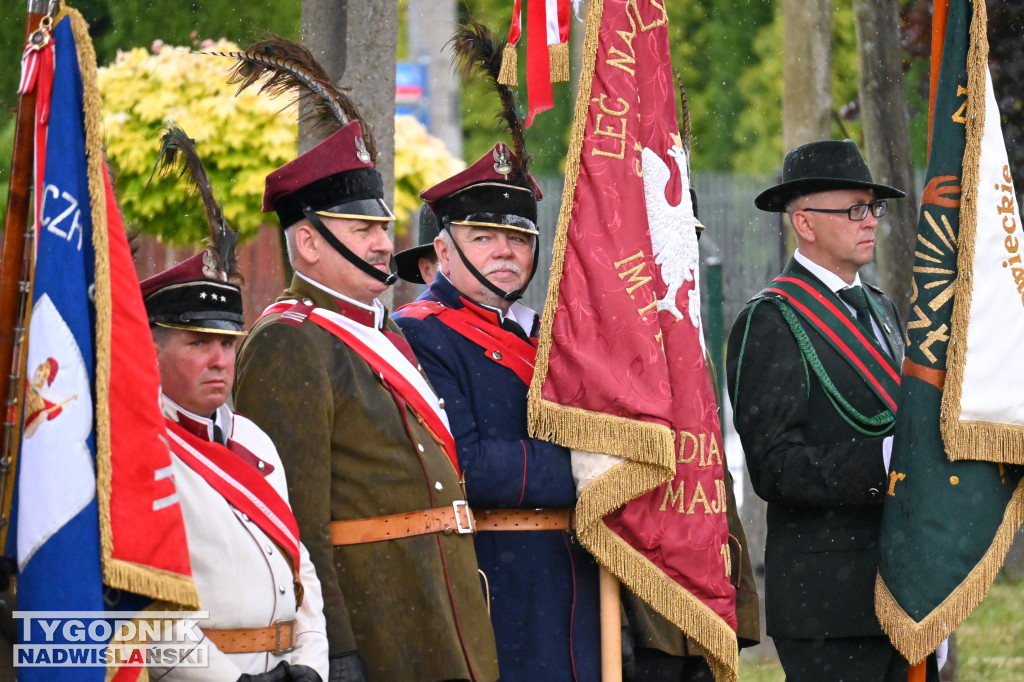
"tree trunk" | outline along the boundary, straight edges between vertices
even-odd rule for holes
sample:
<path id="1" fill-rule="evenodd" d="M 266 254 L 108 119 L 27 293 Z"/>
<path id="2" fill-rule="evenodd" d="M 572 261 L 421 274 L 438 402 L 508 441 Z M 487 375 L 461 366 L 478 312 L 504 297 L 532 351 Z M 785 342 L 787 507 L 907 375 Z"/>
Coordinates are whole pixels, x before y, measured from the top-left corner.
<path id="1" fill-rule="evenodd" d="M 442 140 L 453 155 L 462 158 L 462 141 L 461 118 L 459 107 L 459 84 L 451 65 L 451 50 L 446 46 L 457 25 L 456 9 L 454 0 L 408 0 L 407 13 L 407 43 L 409 60 L 427 64 L 427 94 L 429 105 L 429 131 Z"/>
<path id="2" fill-rule="evenodd" d="M 783 48 L 783 82 L 782 93 L 783 141 L 786 151 L 808 142 L 830 138 L 830 117 L 832 105 L 831 86 L 831 0 L 782 0 L 784 31 Z"/>
<path id="3" fill-rule="evenodd" d="M 348 89 L 365 122 L 371 126 L 377 145 L 378 154 L 375 164 L 383 179 L 385 201 L 392 207 L 394 196 L 394 131 L 398 17 L 397 0 L 302 0 L 302 42 L 314 55 L 336 83 Z M 306 134 L 306 129 L 300 129 L 299 151 L 306 151 L 322 140 Z M 391 290 L 381 297 L 386 306 L 391 304 Z"/>
<path id="4" fill-rule="evenodd" d="M 783 72 L 782 95 L 783 144 L 786 151 L 808 142 L 829 139 L 832 103 L 831 86 L 831 0 L 782 0 L 783 24 Z M 787 255 L 796 249 L 795 237 L 791 230 L 783 230 Z"/>
<path id="5" fill-rule="evenodd" d="M 867 159 L 876 182 L 893 186 L 907 192 L 908 199 L 889 201 L 888 213 L 879 222 L 876 261 L 881 283 L 906 320 L 911 291 L 913 259 L 917 221 L 916 192 L 910 146 L 908 102 L 903 84 L 897 0 L 853 0 L 860 69 L 860 99 Z"/>
<path id="6" fill-rule="evenodd" d="M 356 0 L 304 0 L 302 10 L 302 40 L 339 86 L 351 89 L 351 95 L 366 122 L 371 125 L 377 142 L 378 154 L 375 164 L 383 177 L 386 199 L 390 206 L 393 198 L 394 163 L 395 67 L 396 63 L 398 15 L 397 0 L 375 0 L 371 2 Z M 321 141 L 302 134 L 299 149 L 304 151 Z"/>

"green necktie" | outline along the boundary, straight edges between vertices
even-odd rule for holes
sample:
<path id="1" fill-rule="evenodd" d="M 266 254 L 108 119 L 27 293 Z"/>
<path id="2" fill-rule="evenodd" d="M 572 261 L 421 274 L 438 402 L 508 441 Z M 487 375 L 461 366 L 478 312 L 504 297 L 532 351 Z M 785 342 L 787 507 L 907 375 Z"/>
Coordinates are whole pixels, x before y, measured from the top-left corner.
<path id="1" fill-rule="evenodd" d="M 855 309 L 858 322 L 868 331 L 874 336 L 874 329 L 872 324 L 869 304 L 865 293 L 862 287 L 858 285 L 842 289 L 837 292 L 840 298 Z"/>

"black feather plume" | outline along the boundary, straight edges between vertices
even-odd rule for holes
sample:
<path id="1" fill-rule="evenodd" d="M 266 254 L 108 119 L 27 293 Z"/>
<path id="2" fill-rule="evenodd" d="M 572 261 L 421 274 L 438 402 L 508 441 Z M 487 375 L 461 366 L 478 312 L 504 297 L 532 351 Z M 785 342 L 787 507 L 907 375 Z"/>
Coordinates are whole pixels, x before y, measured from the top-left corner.
<path id="1" fill-rule="evenodd" d="M 221 207 L 214 195 L 212 186 L 193 142 L 181 128 L 172 124 L 168 126 L 162 138 L 162 146 L 156 166 L 166 174 L 170 174 L 176 167 L 181 166 L 179 175 L 187 180 L 187 187 L 190 192 L 199 191 L 207 216 L 211 237 L 211 246 L 218 259 L 220 270 L 226 274 L 229 279 L 241 279 L 235 256 L 235 246 L 238 240 L 238 233 L 228 224 Z"/>
<path id="2" fill-rule="evenodd" d="M 307 48 L 302 45 L 278 36 L 273 36 L 252 44 L 242 52 L 209 52 L 205 54 L 229 57 L 237 61 L 227 81 L 230 85 L 238 84 L 238 93 L 262 81 L 259 92 L 275 97 L 287 93 L 293 94 L 293 102 L 301 105 L 300 110 L 304 110 L 301 121 L 310 124 L 309 133 L 315 131 L 330 135 L 352 120 L 358 120 L 361 124 L 364 141 L 372 159 L 376 159 L 377 149 L 370 127 L 361 116 L 354 102 L 345 91 L 334 84 L 326 71 Z"/>
<path id="3" fill-rule="evenodd" d="M 682 78 L 678 71 L 675 71 L 675 77 L 680 96 L 681 112 L 680 129 L 683 149 L 689 154 L 691 152 L 692 136 L 692 132 L 691 121 L 687 98 Z"/>
<path id="4" fill-rule="evenodd" d="M 470 81 L 474 74 L 483 77 L 489 84 L 491 89 L 498 93 L 502 107 L 501 117 L 512 139 L 512 148 L 520 164 L 519 171 L 525 179 L 530 160 L 525 148 L 524 123 L 518 109 L 515 92 L 511 87 L 500 84 L 498 80 L 502 59 L 502 55 L 506 42 L 502 39 L 496 39 L 488 27 L 476 21 L 472 20 L 465 24 L 460 24 L 449 41 L 453 51 L 453 65 L 461 75 L 464 81 Z"/>

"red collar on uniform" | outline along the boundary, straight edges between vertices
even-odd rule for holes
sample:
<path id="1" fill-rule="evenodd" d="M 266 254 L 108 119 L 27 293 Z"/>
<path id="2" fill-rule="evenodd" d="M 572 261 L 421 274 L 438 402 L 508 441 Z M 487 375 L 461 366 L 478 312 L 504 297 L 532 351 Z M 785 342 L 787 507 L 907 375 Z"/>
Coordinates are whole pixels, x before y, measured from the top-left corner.
<path id="1" fill-rule="evenodd" d="M 170 404 L 168 408 L 173 408 L 173 415 L 165 413 L 165 418 L 199 439 L 208 442 L 214 442 L 213 433 L 214 420 L 205 418 L 198 418 L 198 416 Z M 243 461 L 258 471 L 265 477 L 275 470 L 274 465 L 260 458 L 243 445 L 229 436 L 234 434 L 229 434 L 226 447 Z M 225 424 L 220 428 L 227 428 Z"/>
<path id="2" fill-rule="evenodd" d="M 338 312 L 345 317 L 361 325 L 372 328 L 375 328 L 376 317 L 375 312 L 358 306 L 343 300 L 336 298 L 334 300 L 338 308 Z"/>

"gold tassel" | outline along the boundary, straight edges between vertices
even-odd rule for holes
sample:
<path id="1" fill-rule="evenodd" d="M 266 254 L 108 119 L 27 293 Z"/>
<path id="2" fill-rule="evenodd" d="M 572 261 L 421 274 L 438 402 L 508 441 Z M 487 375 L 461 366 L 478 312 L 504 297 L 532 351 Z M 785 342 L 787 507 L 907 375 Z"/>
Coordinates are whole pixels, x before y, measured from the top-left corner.
<path id="1" fill-rule="evenodd" d="M 501 66 L 498 78 L 499 84 L 511 87 L 518 87 L 518 68 L 516 47 L 511 43 L 507 43 L 503 49 Z"/>
<path id="2" fill-rule="evenodd" d="M 557 43 L 549 45 L 549 56 L 550 78 L 551 82 L 555 83 L 560 82 L 568 82 L 570 79 L 570 56 L 568 43 Z"/>

